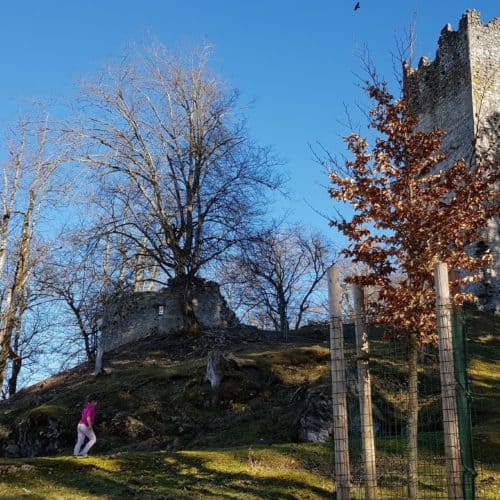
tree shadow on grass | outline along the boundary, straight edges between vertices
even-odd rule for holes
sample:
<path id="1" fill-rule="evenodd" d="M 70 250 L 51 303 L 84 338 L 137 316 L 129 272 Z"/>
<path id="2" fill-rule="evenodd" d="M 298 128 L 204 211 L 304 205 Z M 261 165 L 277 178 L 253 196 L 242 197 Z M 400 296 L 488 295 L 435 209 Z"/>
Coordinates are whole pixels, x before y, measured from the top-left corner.
<path id="1" fill-rule="evenodd" d="M 70 498 L 65 490 L 76 496 L 92 496 L 110 499 L 135 498 L 201 498 L 207 497 L 230 498 L 269 498 L 292 499 L 307 493 L 308 498 L 331 498 L 331 483 L 326 481 L 324 486 L 316 486 L 323 481 L 303 470 L 283 470 L 283 476 L 266 463 L 245 463 L 242 457 L 231 453 L 211 452 L 181 452 L 168 454 L 156 453 L 148 454 L 120 455 L 105 461 L 98 457 L 80 460 L 43 458 L 24 461 L 36 466 L 36 473 L 3 476 L 1 482 L 19 490 L 20 485 L 34 493 L 39 489 L 42 481 L 48 492 L 52 489 L 54 496 L 28 496 L 24 498 Z M 18 495 L 12 498 L 22 498 Z"/>

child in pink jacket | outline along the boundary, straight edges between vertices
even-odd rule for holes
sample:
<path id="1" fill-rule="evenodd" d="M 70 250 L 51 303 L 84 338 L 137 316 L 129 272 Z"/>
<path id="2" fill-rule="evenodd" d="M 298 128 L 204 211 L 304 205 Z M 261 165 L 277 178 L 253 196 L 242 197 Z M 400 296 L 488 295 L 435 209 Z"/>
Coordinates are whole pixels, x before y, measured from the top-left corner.
<path id="1" fill-rule="evenodd" d="M 96 442 L 96 436 L 93 430 L 93 427 L 97 402 L 95 398 L 88 396 L 86 404 L 82 412 L 81 418 L 77 426 L 77 432 L 78 436 L 73 455 L 86 457 L 88 456 L 88 452 Z M 80 450 L 86 437 L 88 441 L 83 450 Z"/>

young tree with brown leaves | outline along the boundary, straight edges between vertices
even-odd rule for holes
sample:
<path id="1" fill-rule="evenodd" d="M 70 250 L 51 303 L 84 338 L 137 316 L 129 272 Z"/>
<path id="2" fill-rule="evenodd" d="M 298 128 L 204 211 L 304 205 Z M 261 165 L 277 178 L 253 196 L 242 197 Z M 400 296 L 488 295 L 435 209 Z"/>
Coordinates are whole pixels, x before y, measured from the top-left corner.
<path id="1" fill-rule="evenodd" d="M 342 165 L 328 158 L 329 175 L 332 186 L 329 191 L 332 198 L 353 205 L 355 212 L 351 220 L 336 220 L 330 223 L 348 237 L 351 243 L 343 252 L 350 259 L 367 267 L 363 276 L 353 277 L 350 281 L 366 286 L 376 286 L 380 289 L 378 300 L 372 306 L 376 312 L 378 322 L 389 326 L 399 336 L 407 339 L 409 348 L 409 406 L 408 437 L 409 443 L 408 496 L 416 499 L 417 491 L 418 348 L 424 344 L 436 344 L 437 338 L 433 267 L 438 262 L 446 262 L 450 269 L 462 271 L 449 283 L 454 304 L 474 300 L 474 295 L 464 292 L 464 285 L 480 279 L 483 268 L 493 259 L 489 252 L 479 257 L 467 254 L 467 247 L 478 239 L 488 220 L 499 213 L 495 183 L 499 180 L 498 161 L 478 154 L 469 163 L 463 159 L 445 167 L 446 152 L 441 150 L 444 131 L 438 129 L 428 133 L 417 129 L 417 117 L 409 115 L 405 101 L 396 99 L 389 93 L 385 84 L 367 86 L 367 93 L 376 105 L 370 112 L 370 126 L 380 134 L 372 149 L 365 138 L 353 133 L 345 139 L 353 158 Z"/>

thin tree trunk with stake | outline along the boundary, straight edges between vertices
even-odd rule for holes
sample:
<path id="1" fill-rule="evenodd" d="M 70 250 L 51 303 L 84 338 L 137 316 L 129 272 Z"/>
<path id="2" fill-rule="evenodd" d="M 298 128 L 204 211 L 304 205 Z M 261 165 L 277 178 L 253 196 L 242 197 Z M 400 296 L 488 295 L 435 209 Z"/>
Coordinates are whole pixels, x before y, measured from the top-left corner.
<path id="1" fill-rule="evenodd" d="M 408 467 L 407 471 L 408 483 L 408 498 L 413 499 L 418 498 L 418 416 L 419 412 L 418 399 L 418 354 L 419 354 L 417 341 L 415 333 L 409 334 L 408 351 L 408 409 L 407 428 L 408 450 Z"/>

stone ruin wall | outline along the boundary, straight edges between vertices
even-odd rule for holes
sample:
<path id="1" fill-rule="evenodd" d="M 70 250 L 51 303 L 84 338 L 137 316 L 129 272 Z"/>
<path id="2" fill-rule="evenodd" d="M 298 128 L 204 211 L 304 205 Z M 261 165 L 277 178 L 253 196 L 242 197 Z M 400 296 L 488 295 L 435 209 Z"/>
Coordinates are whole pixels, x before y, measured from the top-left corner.
<path id="1" fill-rule="evenodd" d="M 474 153 L 495 155 L 500 159 L 500 18 L 495 18 L 485 25 L 481 20 L 480 15 L 476 10 L 466 11 L 460 21 L 458 30 L 454 32 L 449 24 L 442 30 L 435 59 L 431 61 L 425 57 L 421 58 L 417 68 L 404 67 L 404 93 L 409 102 L 410 110 L 419 114 L 419 128 L 429 131 L 435 128 L 443 128 L 446 132 L 442 148 L 449 153 L 449 162 L 460 158 L 471 159 Z M 500 226 L 498 220 L 491 220 L 482 239 L 471 252 L 484 251 L 487 247 L 493 254 L 496 262 L 487 270 L 481 283 L 476 285 L 474 290 L 485 310 L 500 312 Z"/>
<path id="2" fill-rule="evenodd" d="M 470 10 L 468 17 L 469 35 L 469 49 L 471 69 L 472 102 L 475 126 L 479 139 L 478 147 L 482 151 L 486 151 L 500 158 L 500 145 L 499 141 L 500 135 L 500 18 L 495 18 L 485 25 L 481 22 L 479 13 Z"/>
<path id="3" fill-rule="evenodd" d="M 132 292 L 119 298 L 107 308 L 103 324 L 102 351 L 106 352 L 128 343 L 145 338 L 151 335 L 168 335 L 179 331 L 182 327 L 182 314 L 180 308 L 180 291 L 173 288 L 164 288 L 159 291 L 148 291 Z M 213 282 L 198 282 L 195 288 L 194 295 L 194 312 L 203 329 L 228 328 L 238 325 L 238 321 L 235 314 L 230 309 L 222 296 L 218 285 Z"/>

